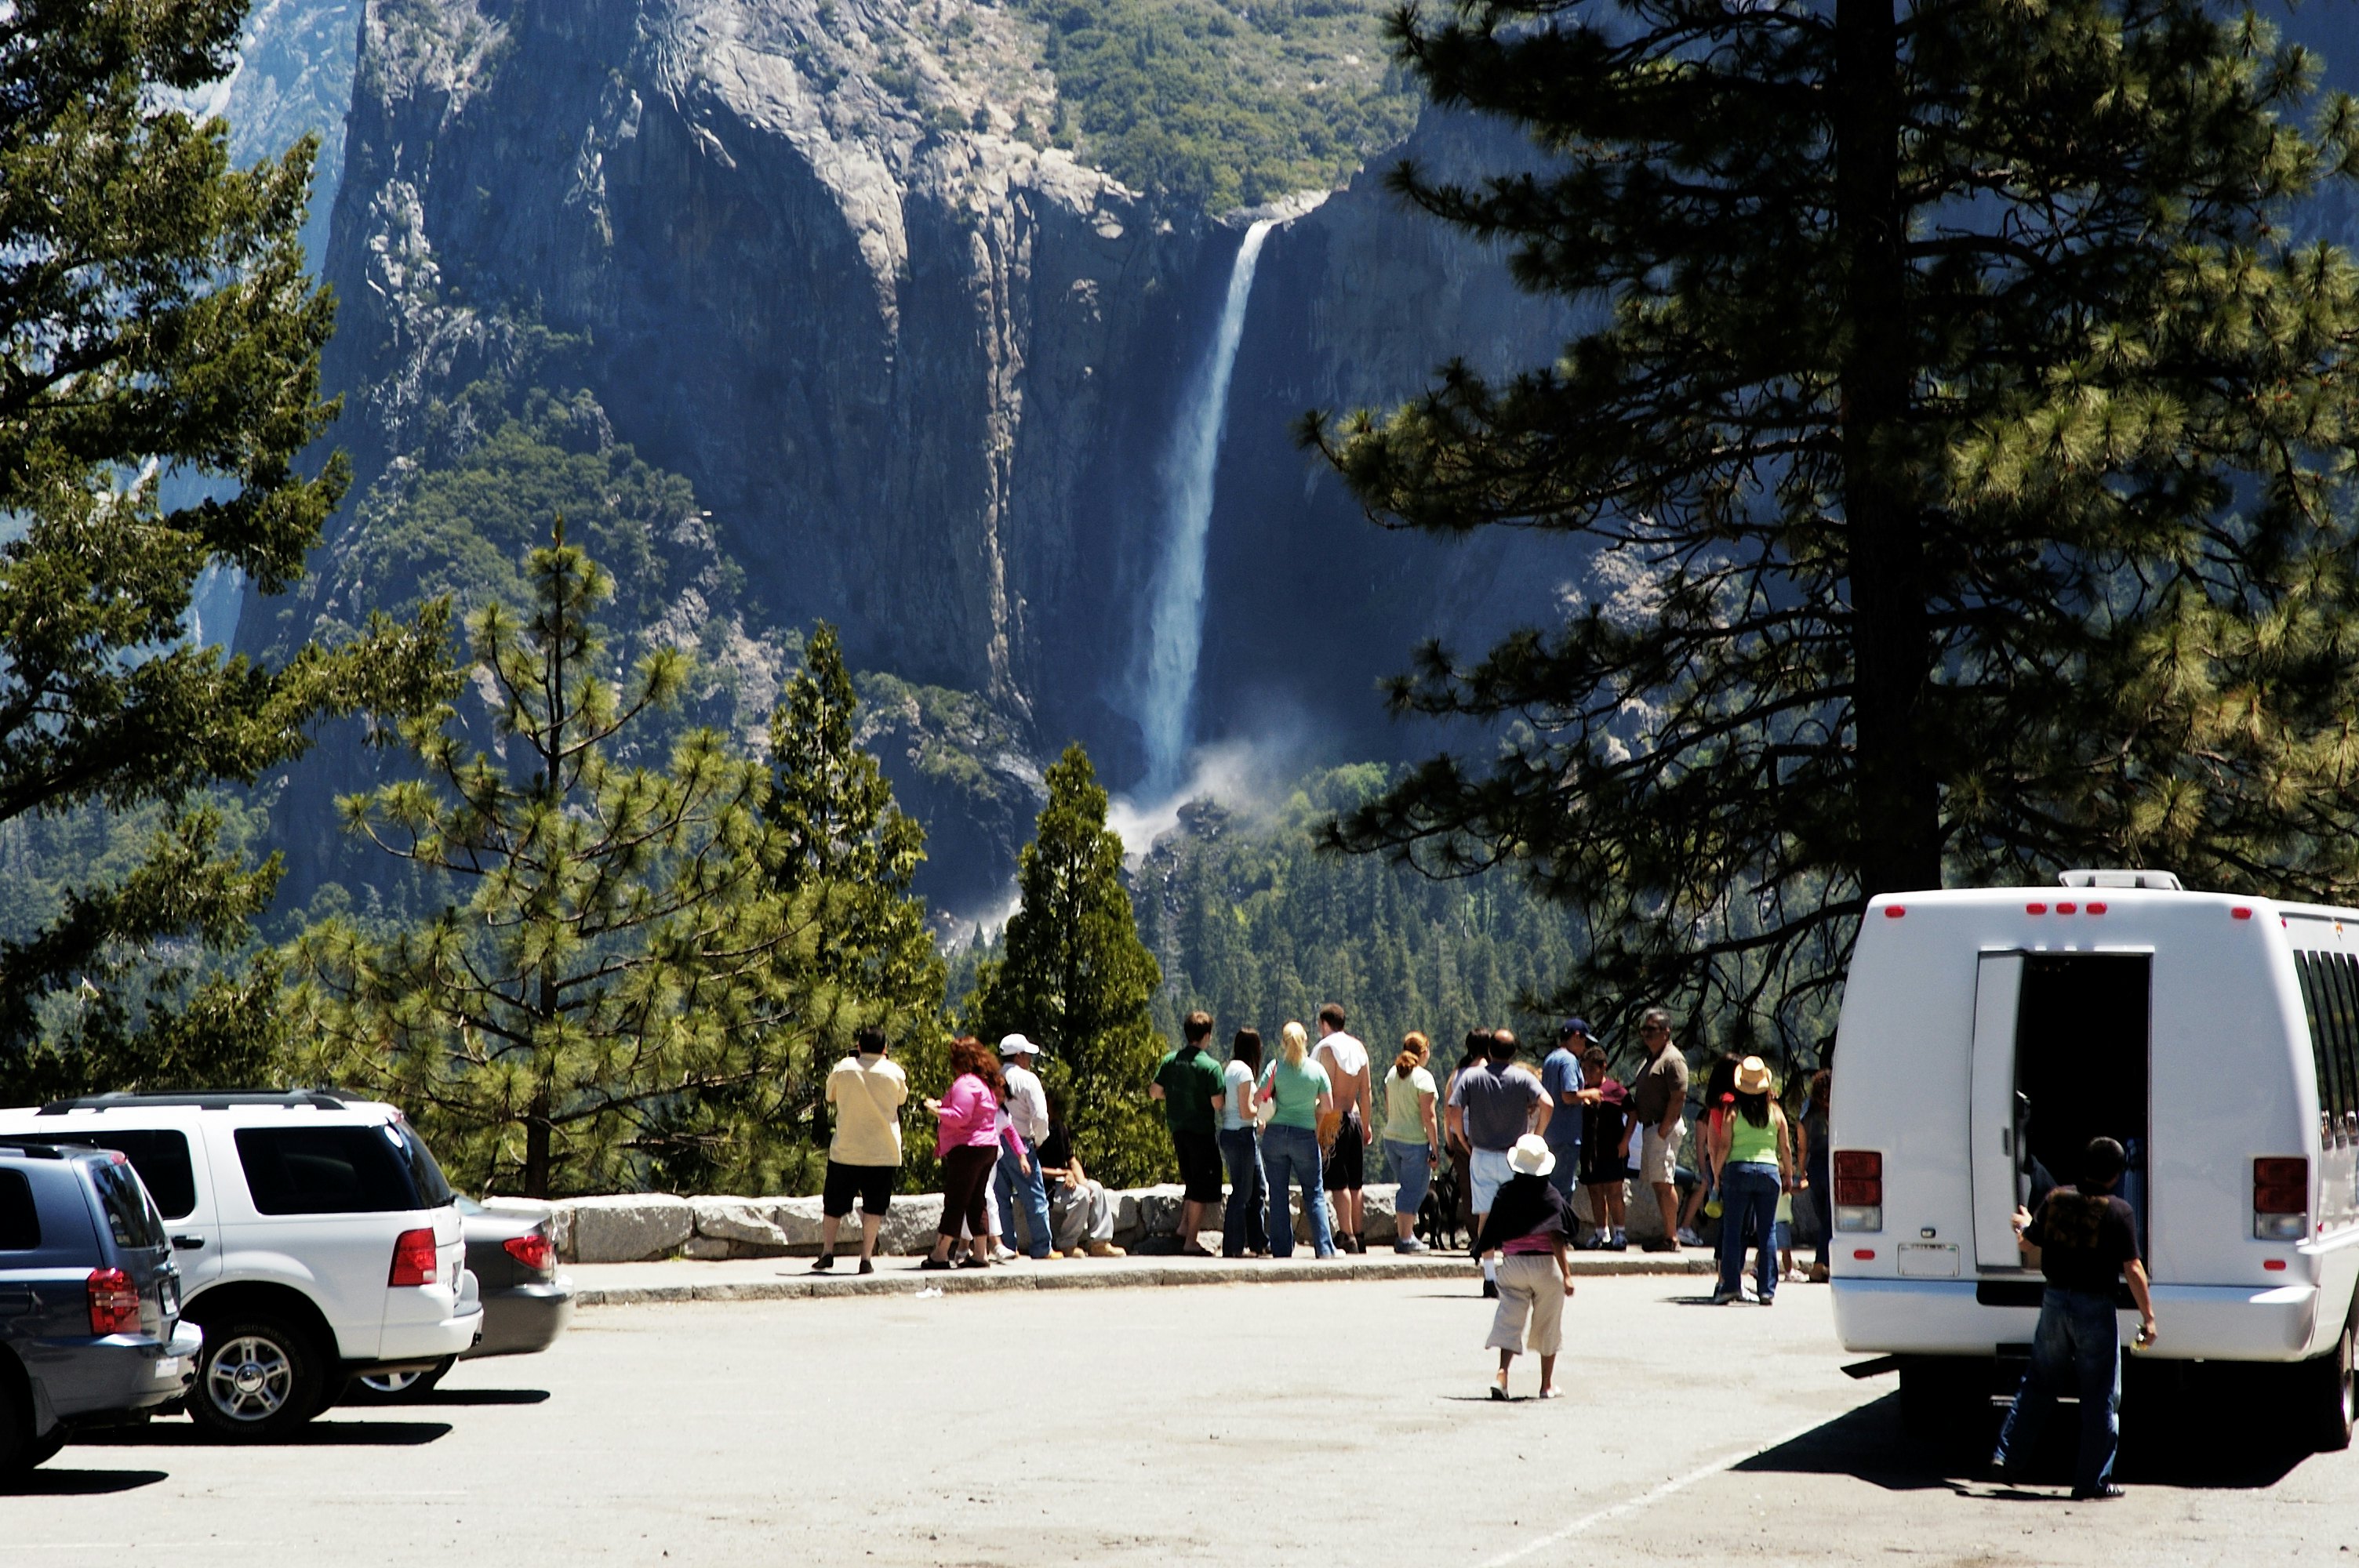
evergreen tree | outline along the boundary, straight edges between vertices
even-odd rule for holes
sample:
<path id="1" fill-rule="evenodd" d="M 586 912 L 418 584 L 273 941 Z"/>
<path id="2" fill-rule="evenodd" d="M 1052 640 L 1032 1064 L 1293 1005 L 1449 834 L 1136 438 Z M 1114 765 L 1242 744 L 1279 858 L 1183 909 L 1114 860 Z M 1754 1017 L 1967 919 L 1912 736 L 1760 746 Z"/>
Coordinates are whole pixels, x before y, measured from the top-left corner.
<path id="1" fill-rule="evenodd" d="M 471 1185 L 537 1195 L 636 1185 L 648 1168 L 643 1134 L 676 1153 L 683 1106 L 771 1086 L 815 1037 L 848 1034 L 840 989 L 812 962 L 823 922 L 824 890 L 776 891 L 782 832 L 765 818 L 768 775 L 707 729 L 682 737 L 663 770 L 616 766 L 610 755 L 679 694 L 688 661 L 676 648 L 646 654 L 626 691 L 600 676 L 603 645 L 590 620 L 612 582 L 579 548 L 564 544 L 560 519 L 555 544 L 530 552 L 525 568 L 538 601 L 525 622 L 496 602 L 470 619 L 474 690 L 489 694 L 495 751 L 471 748 L 455 707 L 404 722 L 400 736 L 428 773 L 339 802 L 350 826 L 390 852 L 467 888 L 466 901 L 382 942 L 339 919 L 314 928 L 296 944 L 296 1013 L 324 1077 L 376 1087 L 409 1108 Z M 718 1147 L 747 1130 L 719 1116 L 694 1125 Z"/>
<path id="2" fill-rule="evenodd" d="M 1507 726 L 1495 763 L 1438 759 L 1340 826 L 1336 841 L 1454 875 L 1504 863 L 1585 910 L 1596 932 L 1581 982 L 1608 1012 L 1671 990 L 1732 1014 L 1766 1005 L 1789 1033 L 1836 981 L 1864 901 L 1879 892 L 2047 876 L 2070 864 L 2165 864 L 2212 885 L 2347 898 L 2359 885 L 2351 725 L 2359 568 L 2347 506 L 2355 273 L 2342 251 L 2295 237 L 2301 200 L 2353 177 L 2359 115 L 2342 95 L 2313 100 L 2316 62 L 2247 11 L 2193 0 L 1498 0 L 1398 22 L 1399 52 L 1439 102 L 1516 121 L 1548 155 L 1542 170 L 1462 187 L 1400 169 L 1397 188 L 1448 222 L 1509 249 L 1520 282 L 1573 302 L 1590 325 L 1552 366 L 1495 383 L 1461 365 L 1392 416 L 1307 426 L 1378 520 L 1441 534 L 1511 525 L 1562 535 L 1598 601 L 1473 658 L 1430 644 L 1391 692 L 1396 710 Z"/>
<path id="3" fill-rule="evenodd" d="M 1006 926 L 1003 956 L 982 966 L 970 1011 L 986 1042 L 1019 1031 L 1048 1047 L 1045 1082 L 1063 1100 L 1073 1144 L 1089 1170 L 1110 1185 L 1136 1185 L 1159 1177 L 1169 1165 L 1161 1117 L 1147 1092 L 1164 1046 L 1150 1019 L 1150 1000 L 1162 979 L 1157 961 L 1141 942 L 1125 879 L 1123 842 L 1106 827 L 1108 797 L 1078 742 L 1047 770 L 1048 799 L 1038 816 L 1035 839 L 1021 851 L 1018 871 L 1019 906 Z"/>
<path id="4" fill-rule="evenodd" d="M 902 1051 L 938 1045 L 942 1027 L 946 967 L 928 928 L 924 901 L 910 891 L 925 852 L 923 827 L 898 809 L 878 761 L 857 744 L 858 699 L 833 627 L 821 622 L 806 645 L 802 666 L 790 677 L 770 719 L 771 788 L 764 811 L 777 836 L 772 882 L 782 894 L 821 896 L 825 930 L 807 961 L 831 995 L 852 999 L 836 1011 L 842 1028 L 877 1022 Z M 814 1177 L 824 1156 L 821 1087 L 834 1052 L 849 1044 L 848 1035 L 817 1040 L 781 1087 L 781 1115 L 772 1122 L 803 1128 Z"/>
<path id="5" fill-rule="evenodd" d="M 183 635 L 194 588 L 207 571 L 235 568 L 267 594 L 291 583 L 347 481 L 340 459 L 305 478 L 293 462 L 333 415 L 318 395 L 320 351 L 331 329 L 332 300 L 304 276 L 299 234 L 316 144 L 308 138 L 273 163 L 233 168 L 220 119 L 193 120 L 176 101 L 229 69 L 245 6 L 241 0 L 158 5 L 118 0 L 17 0 L 0 30 L 0 514 L 9 524 L 0 552 L 0 823 L 93 805 L 114 812 L 168 806 L 144 863 L 111 885 L 78 888 L 63 914 L 40 932 L 0 945 L 0 1083 L 13 1098 L 34 1089 L 212 1080 L 245 1070 L 252 1039 L 219 1036 L 202 1021 L 250 1017 L 274 989 L 268 975 L 140 996 L 155 945 L 180 937 L 214 949 L 235 947 L 277 880 L 275 863 L 251 869 L 220 852 L 218 814 L 189 798 L 217 780 L 246 783 L 304 749 L 322 715 L 415 707 L 430 698 L 442 631 L 433 611 L 406 633 L 377 621 L 355 646 L 302 646 L 277 668 L 261 667 Z M 31 1042 L 61 990 L 78 997 L 61 1047 L 33 1059 Z M 203 498 L 166 507 L 162 479 L 202 479 Z"/>

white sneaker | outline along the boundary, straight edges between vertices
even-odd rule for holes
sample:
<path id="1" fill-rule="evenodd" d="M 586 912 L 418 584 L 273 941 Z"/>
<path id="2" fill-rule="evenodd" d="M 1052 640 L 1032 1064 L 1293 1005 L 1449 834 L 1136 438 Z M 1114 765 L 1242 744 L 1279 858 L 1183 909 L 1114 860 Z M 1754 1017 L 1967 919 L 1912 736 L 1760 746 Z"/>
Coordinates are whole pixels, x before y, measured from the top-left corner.
<path id="1" fill-rule="evenodd" d="M 1016 1250 L 1003 1244 L 995 1250 L 995 1257 L 997 1261 L 1004 1263 L 1012 1261 L 1021 1256 Z"/>

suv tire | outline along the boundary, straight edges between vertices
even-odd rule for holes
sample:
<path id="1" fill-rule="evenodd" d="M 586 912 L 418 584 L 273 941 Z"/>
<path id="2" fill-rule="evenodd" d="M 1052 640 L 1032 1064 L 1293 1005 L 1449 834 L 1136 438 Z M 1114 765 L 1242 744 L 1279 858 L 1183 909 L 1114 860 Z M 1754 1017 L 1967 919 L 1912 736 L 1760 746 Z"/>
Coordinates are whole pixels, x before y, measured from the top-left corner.
<path id="1" fill-rule="evenodd" d="M 430 1392 L 455 1363 L 457 1357 L 447 1357 L 422 1372 L 365 1375 L 353 1378 L 347 1384 L 341 1402 L 360 1405 L 401 1403 L 419 1400 Z"/>
<path id="2" fill-rule="evenodd" d="M 55 1451 L 53 1447 L 43 1453 L 44 1444 L 36 1441 L 32 1433 L 32 1412 L 28 1402 L 16 1390 L 4 1369 L 0 1370 L 0 1478 L 13 1478 L 30 1471 Z"/>
<path id="3" fill-rule="evenodd" d="M 265 1312 L 239 1312 L 205 1324 L 205 1341 L 194 1382 L 186 1398 L 187 1411 L 200 1430 L 218 1441 L 263 1442 L 284 1440 L 324 1409 L 332 1388 L 322 1357 L 310 1334 L 292 1323 Z"/>

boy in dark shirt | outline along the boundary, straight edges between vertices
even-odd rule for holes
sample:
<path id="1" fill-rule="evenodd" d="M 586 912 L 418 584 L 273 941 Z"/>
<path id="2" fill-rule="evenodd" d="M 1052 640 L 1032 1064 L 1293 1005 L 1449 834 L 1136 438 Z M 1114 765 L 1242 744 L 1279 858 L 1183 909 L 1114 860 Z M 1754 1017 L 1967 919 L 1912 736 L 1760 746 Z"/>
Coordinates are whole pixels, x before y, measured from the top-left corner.
<path id="1" fill-rule="evenodd" d="M 2022 1245 L 2035 1249 L 2047 1282 L 2028 1368 L 2001 1433 L 1992 1463 L 2003 1474 L 2014 1477 L 2010 1455 L 2033 1454 L 2060 1390 L 2077 1387 L 2082 1422 L 2074 1498 L 2085 1500 L 2122 1496 L 2110 1478 L 2118 1444 L 2120 1353 L 2114 1292 L 2116 1282 L 2125 1278 L 2141 1318 L 2138 1346 L 2153 1345 L 2158 1335 L 2147 1275 L 2138 1254 L 2133 1212 L 2113 1191 L 2125 1168 L 2124 1148 L 2114 1140 L 2098 1137 L 2088 1145 L 2080 1184 L 2057 1187 L 2046 1195 L 2036 1217 L 2018 1208 L 2015 1223 Z"/>

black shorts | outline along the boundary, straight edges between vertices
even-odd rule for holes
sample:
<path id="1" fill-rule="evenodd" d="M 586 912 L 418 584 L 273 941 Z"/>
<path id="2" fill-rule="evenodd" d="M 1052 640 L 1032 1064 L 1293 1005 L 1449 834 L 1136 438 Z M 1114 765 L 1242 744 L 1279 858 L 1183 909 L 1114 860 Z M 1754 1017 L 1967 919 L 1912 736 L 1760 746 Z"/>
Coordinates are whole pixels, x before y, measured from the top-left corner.
<path id="1" fill-rule="evenodd" d="M 1345 1111 L 1332 1149 L 1326 1153 L 1321 1183 L 1326 1191 L 1357 1190 L 1364 1186 L 1364 1162 L 1365 1146 L 1361 1121 L 1357 1108 Z"/>
<path id="2" fill-rule="evenodd" d="M 1185 1132 L 1175 1130 L 1172 1134 L 1187 1202 L 1215 1203 L 1223 1200 L 1223 1166 L 1214 1133 Z"/>
<path id="3" fill-rule="evenodd" d="M 891 1195 L 897 1183 L 898 1166 L 844 1165 L 830 1159 L 826 1167 L 821 1207 L 825 1216 L 841 1218 L 852 1214 L 856 1195 L 865 1214 L 881 1217 L 886 1214 Z"/>
<path id="4" fill-rule="evenodd" d="M 1593 1147 L 1587 1144 L 1582 1145 L 1580 1162 L 1580 1180 L 1583 1184 L 1595 1185 L 1617 1184 L 1629 1175 L 1626 1158 L 1616 1147 L 1610 1143 Z"/>

